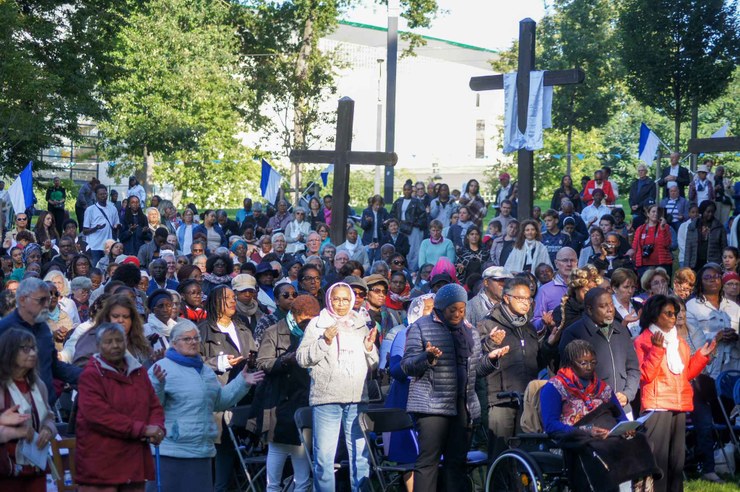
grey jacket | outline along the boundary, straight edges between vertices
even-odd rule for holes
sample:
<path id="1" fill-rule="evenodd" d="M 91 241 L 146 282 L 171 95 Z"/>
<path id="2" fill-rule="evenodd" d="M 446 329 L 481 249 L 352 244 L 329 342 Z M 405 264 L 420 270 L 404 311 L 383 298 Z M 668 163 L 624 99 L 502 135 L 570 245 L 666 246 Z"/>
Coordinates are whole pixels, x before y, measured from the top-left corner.
<path id="1" fill-rule="evenodd" d="M 366 383 L 369 371 L 377 367 L 379 358 L 376 346 L 369 352 L 365 350 L 364 340 L 368 333 L 368 328 L 363 319 L 353 311 L 351 326 L 340 326 L 337 336 L 333 339 L 331 344 L 327 344 L 323 336 L 324 331 L 337 323 L 325 308 L 317 317 L 311 320 L 296 353 L 297 362 L 302 367 L 310 369 L 311 382 L 310 386 L 309 403 L 312 406 L 331 403 L 359 403 L 368 401 L 367 387 Z"/>

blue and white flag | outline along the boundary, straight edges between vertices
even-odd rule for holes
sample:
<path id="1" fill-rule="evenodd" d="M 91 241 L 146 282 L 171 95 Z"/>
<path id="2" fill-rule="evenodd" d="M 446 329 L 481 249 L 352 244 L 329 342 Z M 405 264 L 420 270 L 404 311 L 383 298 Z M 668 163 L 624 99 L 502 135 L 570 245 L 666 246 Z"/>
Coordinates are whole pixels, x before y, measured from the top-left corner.
<path id="1" fill-rule="evenodd" d="M 727 133 L 729 128 L 729 123 L 725 123 L 720 129 L 713 134 L 712 134 L 710 138 L 722 138 L 727 137 Z"/>
<path id="2" fill-rule="evenodd" d="M 14 210 L 15 214 L 24 213 L 34 202 L 32 167 L 33 162 L 31 160 L 26 167 L 19 175 L 9 188 L 8 192 L 11 203 Z"/>
<path id="3" fill-rule="evenodd" d="M 648 166 L 652 166 L 653 161 L 655 158 L 660 142 L 660 140 L 656 134 L 644 123 L 641 123 L 638 155 L 639 159 L 646 163 Z"/>
<path id="4" fill-rule="evenodd" d="M 261 162 L 262 167 L 260 187 L 262 196 L 268 200 L 268 202 L 273 203 L 276 201 L 278 194 L 282 177 L 264 158 Z"/>
<path id="5" fill-rule="evenodd" d="M 328 186 L 328 178 L 329 174 L 334 172 L 334 164 L 329 164 L 320 174 L 324 187 Z"/>

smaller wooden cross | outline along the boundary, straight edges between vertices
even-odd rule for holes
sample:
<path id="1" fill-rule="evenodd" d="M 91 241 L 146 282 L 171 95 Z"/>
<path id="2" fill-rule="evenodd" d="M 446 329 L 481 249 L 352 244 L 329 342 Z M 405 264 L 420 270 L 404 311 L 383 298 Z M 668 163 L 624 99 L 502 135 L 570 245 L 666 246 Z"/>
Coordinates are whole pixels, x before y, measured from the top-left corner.
<path id="1" fill-rule="evenodd" d="M 292 163 L 319 163 L 334 164 L 333 199 L 331 230 L 331 237 L 333 244 L 338 245 L 345 241 L 349 194 L 350 164 L 395 166 L 399 157 L 393 152 L 351 151 L 353 127 L 354 101 L 348 97 L 343 97 L 338 102 L 335 150 L 291 150 L 289 157 Z"/>
<path id="2" fill-rule="evenodd" d="M 535 42 L 536 22 L 529 18 L 520 21 L 519 40 L 518 65 L 516 88 L 518 99 L 518 123 L 519 129 L 522 133 L 526 132 L 530 81 L 530 72 L 535 70 Z M 533 205 L 534 170 L 533 165 L 533 152 L 522 148 L 518 153 L 518 218 L 522 220 L 531 218 Z M 579 69 L 544 71 L 543 84 L 549 86 L 579 84 L 585 80 L 585 73 Z M 469 85 L 473 91 L 500 90 L 504 88 L 504 75 L 499 75 L 471 77 Z"/>

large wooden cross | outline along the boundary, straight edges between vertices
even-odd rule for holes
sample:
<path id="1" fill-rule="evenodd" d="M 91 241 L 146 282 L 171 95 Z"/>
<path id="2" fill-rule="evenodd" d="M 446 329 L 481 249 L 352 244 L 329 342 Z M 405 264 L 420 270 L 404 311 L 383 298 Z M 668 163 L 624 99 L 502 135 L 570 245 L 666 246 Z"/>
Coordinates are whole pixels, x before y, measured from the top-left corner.
<path id="1" fill-rule="evenodd" d="M 354 101 L 348 97 L 342 97 L 338 104 L 335 150 L 292 150 L 289 157 L 292 163 L 319 163 L 334 164 L 333 199 L 331 228 L 331 240 L 337 246 L 345 241 L 346 226 L 348 215 L 349 194 L 350 164 L 394 166 L 397 162 L 397 155 L 393 152 L 351 151 L 353 127 Z"/>
<path id="2" fill-rule="evenodd" d="M 516 88 L 518 100 L 518 123 L 519 129 L 522 133 L 526 132 L 530 81 L 530 72 L 535 70 L 535 42 L 536 22 L 529 18 L 520 21 L 517 81 Z M 523 149 L 518 151 L 518 217 L 521 220 L 532 217 L 534 177 L 533 162 L 533 152 Z M 544 71 L 544 86 L 551 86 L 579 84 L 585 80 L 584 71 L 577 69 L 548 71 Z M 499 75 L 471 77 L 469 85 L 473 91 L 500 90 L 504 88 L 504 75 Z"/>

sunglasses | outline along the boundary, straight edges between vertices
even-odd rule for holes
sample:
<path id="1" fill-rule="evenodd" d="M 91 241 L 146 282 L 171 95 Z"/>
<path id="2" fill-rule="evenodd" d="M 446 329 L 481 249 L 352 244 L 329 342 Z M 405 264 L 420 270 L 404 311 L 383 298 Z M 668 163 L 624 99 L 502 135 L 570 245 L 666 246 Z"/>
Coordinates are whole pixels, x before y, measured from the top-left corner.
<path id="1" fill-rule="evenodd" d="M 393 263 L 395 265 L 405 265 L 405 261 L 401 260 L 393 260 L 392 264 Z"/>
<path id="2" fill-rule="evenodd" d="M 363 290 L 355 290 L 353 291 L 356 297 L 359 298 L 363 299 L 367 297 L 367 292 L 366 292 Z"/>
<path id="3" fill-rule="evenodd" d="M 16 221 L 26 221 L 29 220 L 25 217 L 16 217 Z"/>
<path id="4" fill-rule="evenodd" d="M 374 288 L 369 290 L 372 292 L 382 295 L 387 295 L 387 290 L 378 288 Z"/>
<path id="5" fill-rule="evenodd" d="M 280 294 L 280 295 L 283 299 L 294 298 L 294 299 L 299 295 L 295 292 L 292 292 L 288 293 L 289 292 L 285 292 Z"/>

